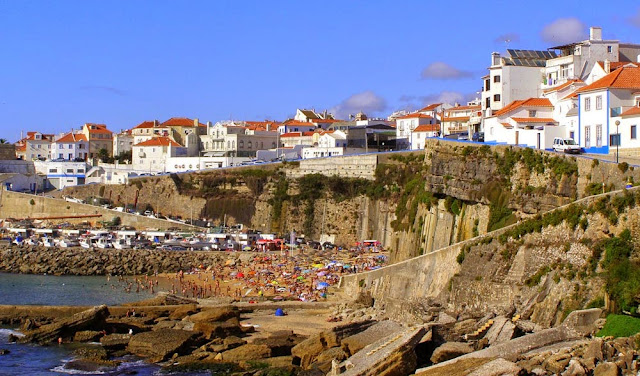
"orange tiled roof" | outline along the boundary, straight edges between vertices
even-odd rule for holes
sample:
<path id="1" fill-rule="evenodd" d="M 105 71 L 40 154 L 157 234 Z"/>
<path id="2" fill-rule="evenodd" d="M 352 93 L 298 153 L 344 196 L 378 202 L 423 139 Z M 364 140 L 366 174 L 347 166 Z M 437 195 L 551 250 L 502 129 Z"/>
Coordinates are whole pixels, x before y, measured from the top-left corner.
<path id="1" fill-rule="evenodd" d="M 173 140 L 167 137 L 161 136 L 163 137 L 155 137 L 137 144 L 132 146 L 144 147 L 151 146 L 171 146 L 178 147 L 182 146 Z"/>
<path id="2" fill-rule="evenodd" d="M 87 141 L 87 140 L 84 134 L 74 134 L 71 132 L 66 134 L 54 142 L 59 143 L 73 143 L 81 141 Z"/>
<path id="3" fill-rule="evenodd" d="M 19 141 L 23 142 L 21 141 L 31 140 L 35 140 L 35 135 L 40 132 L 30 131 L 28 131 L 27 133 L 27 137 L 22 140 Z M 53 139 L 54 136 L 50 134 L 41 134 L 42 136 L 42 140 L 49 140 Z"/>
<path id="4" fill-rule="evenodd" d="M 154 121 L 145 121 L 134 127 L 134 129 L 147 128 L 153 128 L 154 126 Z"/>
<path id="5" fill-rule="evenodd" d="M 430 118 L 432 119 L 433 117 L 423 114 L 419 112 L 415 112 L 417 113 L 414 113 L 406 115 L 396 118 L 397 119 L 401 119 L 418 118 Z"/>
<path id="6" fill-rule="evenodd" d="M 424 124 L 417 127 L 412 131 L 415 132 L 435 132 L 440 130 L 440 128 L 439 124 Z"/>
<path id="7" fill-rule="evenodd" d="M 621 114 L 621 116 L 629 116 L 640 115 L 640 107 L 632 107 Z"/>
<path id="8" fill-rule="evenodd" d="M 556 121 L 552 118 L 539 118 L 529 117 L 519 118 L 513 117 L 511 119 L 519 123 L 554 123 L 555 125 Z"/>
<path id="9" fill-rule="evenodd" d="M 106 125 L 104 124 L 99 124 L 87 123 L 86 125 L 90 134 L 93 133 L 110 134 L 113 132 L 109 130 L 108 130 Z M 93 129 L 90 127 L 92 126 L 96 127 Z"/>
<path id="10" fill-rule="evenodd" d="M 302 132 L 287 132 L 289 133 L 285 133 L 279 136 L 281 137 L 279 138 L 301 137 L 302 136 Z"/>
<path id="11" fill-rule="evenodd" d="M 341 122 L 344 120 L 334 119 L 315 119 L 314 118 L 313 123 L 332 123 Z"/>
<path id="12" fill-rule="evenodd" d="M 17 153 L 18 152 L 26 151 L 26 144 L 18 144 L 20 145 L 16 145 L 15 149 Z"/>
<path id="13" fill-rule="evenodd" d="M 303 122 L 295 120 L 288 120 L 283 123 L 285 125 L 310 126 L 311 126 L 315 127 L 316 125 L 312 122 Z"/>
<path id="14" fill-rule="evenodd" d="M 549 93 L 554 91 L 558 91 L 563 89 L 575 83 L 583 83 L 583 81 L 579 79 L 571 79 L 573 80 L 568 80 L 568 81 L 560 85 L 546 89 L 542 92 L 547 93 Z"/>
<path id="15" fill-rule="evenodd" d="M 194 120 L 192 119 L 180 117 L 175 117 L 169 119 L 161 124 L 161 125 L 166 126 L 172 126 L 193 127 L 194 125 Z M 198 122 L 198 126 L 203 127 L 207 125 L 202 123 Z"/>
<path id="16" fill-rule="evenodd" d="M 432 111 L 438 107 L 439 106 L 443 104 L 441 103 L 435 103 L 426 106 L 419 110 L 418 112 L 428 111 Z"/>
<path id="17" fill-rule="evenodd" d="M 510 129 L 514 127 L 511 124 L 507 123 L 499 123 L 504 127 Z"/>
<path id="18" fill-rule="evenodd" d="M 595 81 L 589 85 L 585 86 L 578 90 L 573 94 L 574 96 L 584 92 L 595 90 L 612 88 L 623 89 L 640 89 L 640 68 L 623 67 L 614 71 L 600 79 Z"/>
<path id="19" fill-rule="evenodd" d="M 517 100 L 509 104 L 500 110 L 495 113 L 494 116 L 497 116 L 511 112 L 516 109 L 523 107 L 553 107 L 549 99 L 545 98 L 530 98 L 525 100 Z"/>

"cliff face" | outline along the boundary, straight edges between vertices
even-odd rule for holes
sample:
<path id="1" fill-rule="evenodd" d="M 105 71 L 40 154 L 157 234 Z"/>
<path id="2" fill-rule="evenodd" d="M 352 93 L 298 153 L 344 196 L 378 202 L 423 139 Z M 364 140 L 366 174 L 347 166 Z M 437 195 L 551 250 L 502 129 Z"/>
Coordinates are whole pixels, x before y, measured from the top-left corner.
<path id="1" fill-rule="evenodd" d="M 360 292 L 371 292 L 379 307 L 395 318 L 407 320 L 420 320 L 430 315 L 430 308 L 436 303 L 454 316 L 481 317 L 489 313 L 501 315 L 519 315 L 545 327 L 558 325 L 569 312 L 592 305 L 600 307 L 608 301 L 606 293 L 617 297 L 620 308 L 635 310 L 639 302 L 636 282 L 640 279 L 638 262 L 637 245 L 640 238 L 640 190 L 618 193 L 612 196 L 595 196 L 542 215 L 538 215 L 483 236 L 453 245 L 425 255 L 370 272 L 343 277 L 341 284 L 347 296 L 355 296 Z"/>
<path id="2" fill-rule="evenodd" d="M 526 149 L 501 146 L 492 147 L 433 140 L 428 142 L 424 151 L 409 153 L 390 153 L 370 156 L 360 165 L 358 157 L 307 161 L 267 167 L 252 167 L 157 177 L 139 178 L 124 186 L 92 185 L 65 189 L 64 194 L 79 197 L 99 196 L 109 198 L 116 204 L 132 204 L 137 197 L 138 207 L 150 207 L 163 214 L 179 215 L 183 218 L 204 217 L 216 223 L 243 223 L 262 231 L 286 234 L 293 230 L 312 239 L 325 239 L 347 246 L 364 239 L 377 239 L 392 251 L 393 261 L 401 261 L 514 223 L 518 220 L 561 206 L 583 196 L 603 192 L 602 181 L 606 191 L 623 187 L 629 178 L 638 179 L 640 175 L 631 168 L 620 168 L 616 165 Z"/>

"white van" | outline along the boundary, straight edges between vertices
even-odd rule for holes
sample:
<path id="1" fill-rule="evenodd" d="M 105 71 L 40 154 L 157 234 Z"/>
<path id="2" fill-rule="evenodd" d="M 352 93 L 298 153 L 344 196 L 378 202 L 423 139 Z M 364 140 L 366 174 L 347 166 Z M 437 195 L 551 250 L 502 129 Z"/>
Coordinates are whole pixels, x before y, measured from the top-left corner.
<path id="1" fill-rule="evenodd" d="M 572 153 L 578 154 L 582 151 L 580 147 L 572 138 L 561 138 L 557 137 L 559 138 L 554 138 L 553 145 L 553 150 L 557 152 Z"/>

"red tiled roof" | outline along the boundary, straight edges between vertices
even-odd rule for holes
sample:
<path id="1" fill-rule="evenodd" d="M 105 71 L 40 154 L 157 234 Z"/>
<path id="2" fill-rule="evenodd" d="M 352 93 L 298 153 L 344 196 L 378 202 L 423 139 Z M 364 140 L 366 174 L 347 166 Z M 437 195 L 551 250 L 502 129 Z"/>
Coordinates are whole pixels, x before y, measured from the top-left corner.
<path id="1" fill-rule="evenodd" d="M 81 141 L 87 141 L 87 140 L 84 134 L 74 134 L 70 132 L 66 134 L 54 142 L 59 143 L 73 143 Z"/>
<path id="2" fill-rule="evenodd" d="M 640 115 L 640 107 L 632 107 L 621 114 L 621 116 L 631 116 Z"/>
<path id="3" fill-rule="evenodd" d="M 397 119 L 401 119 L 418 118 L 430 118 L 432 119 L 433 117 L 423 114 L 419 112 L 415 112 L 417 113 L 414 113 L 406 115 L 396 118 Z"/>
<path id="4" fill-rule="evenodd" d="M 540 118 L 528 117 L 520 118 L 512 117 L 511 119 L 519 123 L 554 123 L 555 125 L 556 121 L 552 118 Z"/>
<path id="5" fill-rule="evenodd" d="M 428 111 L 432 111 L 438 107 L 439 106 L 443 104 L 441 103 L 435 103 L 426 106 L 419 110 L 418 112 Z"/>
<path id="6" fill-rule="evenodd" d="M 137 144 L 132 146 L 144 147 L 151 146 L 171 146 L 178 147 L 182 146 L 173 140 L 167 137 L 161 136 L 163 137 L 155 137 Z"/>
<path id="7" fill-rule="evenodd" d="M 285 133 L 279 136 L 281 137 L 279 138 L 301 137 L 302 136 L 302 132 L 287 132 L 289 133 Z"/>
<path id="8" fill-rule="evenodd" d="M 134 127 L 134 129 L 143 128 L 153 128 L 154 126 L 154 121 L 145 121 Z"/>
<path id="9" fill-rule="evenodd" d="M 314 118 L 313 123 L 332 123 L 341 122 L 344 120 L 332 119 L 315 119 Z"/>
<path id="10" fill-rule="evenodd" d="M 499 123 L 504 127 L 510 129 L 514 127 L 511 124 L 507 123 Z"/>
<path id="11" fill-rule="evenodd" d="M 312 122 L 304 122 L 293 120 L 288 120 L 283 123 L 285 125 L 310 126 L 311 126 L 315 127 L 316 125 Z"/>
<path id="12" fill-rule="evenodd" d="M 89 133 L 93 133 L 110 134 L 113 132 L 109 130 L 108 130 L 105 124 L 98 124 L 88 123 L 84 125 L 86 125 L 88 129 Z M 96 128 L 91 128 L 93 126 Z"/>
<path id="13" fill-rule="evenodd" d="M 598 80 L 597 80 L 590 84 L 577 90 L 574 94 L 574 96 L 582 93 L 595 90 L 612 88 L 623 89 L 640 89 L 640 68 L 623 67 L 623 68 L 618 69 Z"/>
<path id="14" fill-rule="evenodd" d="M 179 117 L 175 117 L 169 119 L 161 124 L 161 125 L 166 126 L 174 126 L 189 127 L 193 127 L 194 125 L 194 120 L 192 119 Z M 207 125 L 202 123 L 198 122 L 198 126 L 203 127 Z"/>
<path id="15" fill-rule="evenodd" d="M 35 135 L 40 132 L 32 131 L 28 131 L 27 133 L 27 137 L 19 141 L 34 140 L 35 140 Z M 50 134 L 41 134 L 42 136 L 42 140 L 50 140 L 54 138 L 54 136 Z"/>
<path id="16" fill-rule="evenodd" d="M 20 145 L 16 145 L 15 148 L 16 152 L 26 151 L 26 144 L 18 144 Z"/>
<path id="17" fill-rule="evenodd" d="M 415 132 L 435 132 L 440 130 L 440 128 L 439 124 L 424 124 L 417 127 L 412 131 Z"/>
<path id="18" fill-rule="evenodd" d="M 521 107 L 553 107 L 549 99 L 545 98 L 530 98 L 525 100 L 517 100 L 509 104 L 500 110 L 495 113 L 494 116 L 497 116 L 508 113 L 512 111 Z"/>
<path id="19" fill-rule="evenodd" d="M 615 70 L 628 65 L 630 64 L 636 66 L 636 67 L 640 67 L 640 63 L 632 62 L 610 62 L 610 72 L 612 72 Z M 603 70 L 604 68 L 604 61 L 598 61 L 597 63 Z"/>
<path id="20" fill-rule="evenodd" d="M 573 80 L 568 80 L 568 81 L 560 85 L 546 89 L 542 92 L 547 93 L 549 93 L 554 91 L 558 91 L 563 89 L 573 84 L 578 83 L 583 83 L 583 81 L 578 79 L 571 79 Z"/>

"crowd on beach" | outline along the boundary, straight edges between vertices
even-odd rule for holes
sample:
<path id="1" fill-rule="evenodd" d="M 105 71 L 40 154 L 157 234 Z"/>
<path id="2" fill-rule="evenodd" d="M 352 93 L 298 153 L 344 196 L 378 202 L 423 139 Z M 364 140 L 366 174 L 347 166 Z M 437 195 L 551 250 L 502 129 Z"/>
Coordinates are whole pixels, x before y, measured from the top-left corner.
<path id="1" fill-rule="evenodd" d="M 129 293 L 138 293 L 142 292 L 153 293 L 163 291 L 188 298 L 204 299 L 209 298 L 231 298 L 238 301 L 284 300 L 321 301 L 326 299 L 329 288 L 337 284 L 342 275 L 376 269 L 384 265 L 388 259 L 385 253 L 373 252 L 369 249 L 328 250 L 310 250 L 293 255 L 283 252 L 266 252 L 254 253 L 248 257 L 229 257 L 225 262 L 209 265 L 194 265 L 190 270 L 182 270 L 175 273 L 169 273 L 130 277 L 106 277 L 112 289 L 120 288 Z"/>

